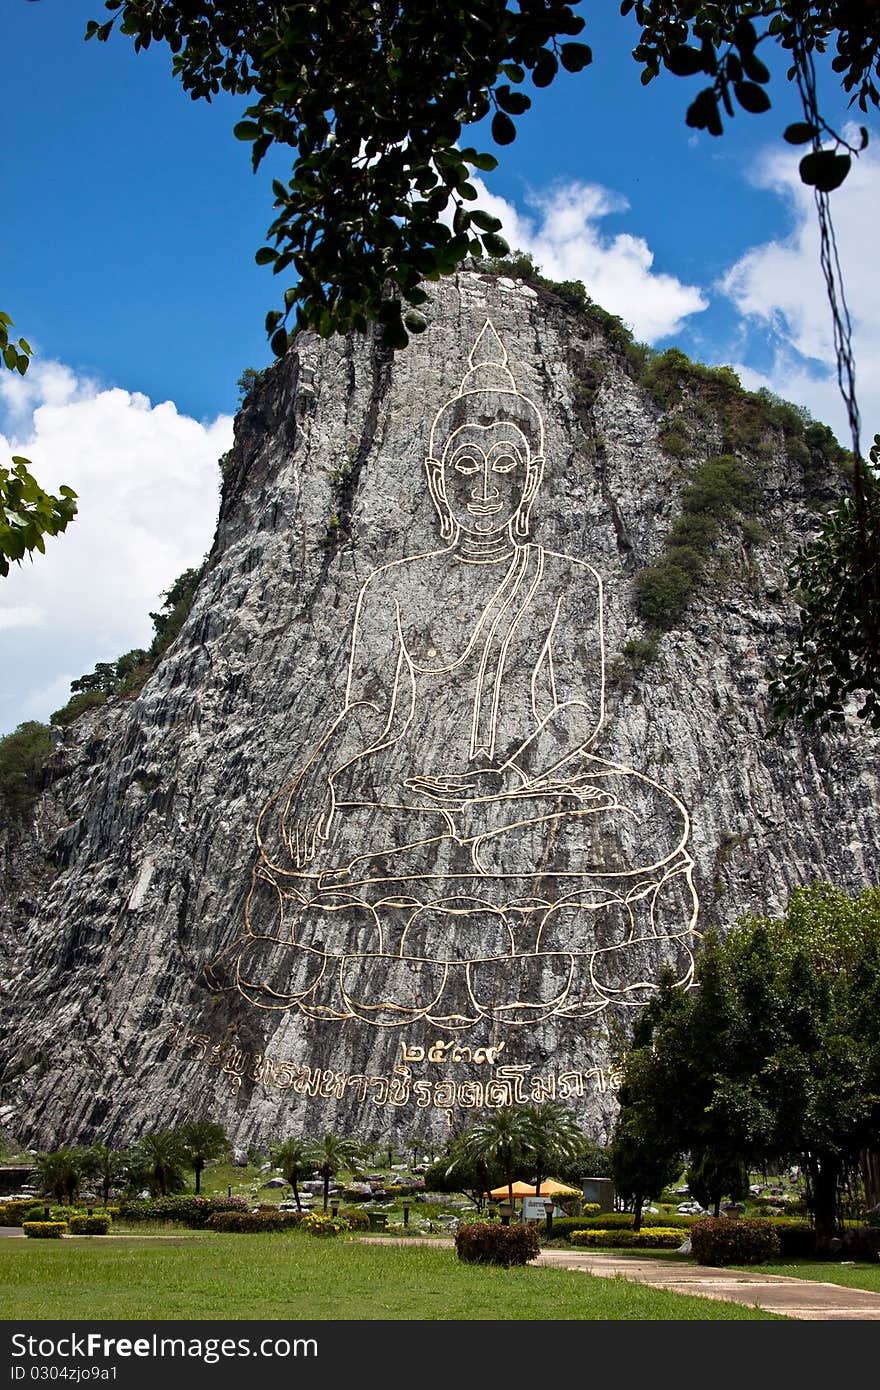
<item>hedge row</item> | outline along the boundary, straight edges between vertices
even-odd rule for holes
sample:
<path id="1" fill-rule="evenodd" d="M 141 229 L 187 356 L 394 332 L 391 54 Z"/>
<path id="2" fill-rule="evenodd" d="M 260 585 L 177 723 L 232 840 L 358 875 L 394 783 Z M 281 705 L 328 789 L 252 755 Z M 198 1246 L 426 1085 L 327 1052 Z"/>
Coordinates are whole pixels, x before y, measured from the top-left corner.
<path id="1" fill-rule="evenodd" d="M 196 1229 L 206 1228 L 213 1215 L 224 1212 L 248 1212 L 251 1206 L 245 1198 L 235 1197 L 172 1196 L 152 1199 L 122 1201 L 119 1208 L 119 1219 L 128 1223 L 151 1222 L 170 1222 Z"/>
<path id="2" fill-rule="evenodd" d="M 601 1248 L 679 1249 L 686 1237 L 680 1229 L 649 1227 L 639 1231 L 623 1229 L 597 1229 L 573 1231 L 569 1238 L 572 1245 L 580 1247 Z"/>
<path id="3" fill-rule="evenodd" d="M 66 1222 L 60 1221 L 23 1221 L 22 1226 L 25 1236 L 31 1238 L 60 1238 L 67 1233 L 68 1227 Z"/>
<path id="4" fill-rule="evenodd" d="M 106 1235 L 110 1230 L 112 1223 L 112 1218 L 107 1214 L 75 1215 L 69 1218 L 68 1225 L 70 1233 L 74 1235 Z"/>
<path id="5" fill-rule="evenodd" d="M 225 1233 L 234 1233 L 238 1234 L 253 1233 L 280 1232 L 296 1229 L 301 1225 L 306 1213 L 296 1212 L 279 1212 L 239 1210 L 216 1211 L 207 1219 L 206 1228 Z"/>
<path id="6" fill-rule="evenodd" d="M 632 1212 L 607 1212 L 594 1216 L 585 1216 L 574 1218 L 555 1218 L 553 1224 L 553 1236 L 561 1238 L 570 1238 L 572 1232 L 580 1230 L 632 1230 L 634 1218 Z M 658 1227 L 686 1232 L 690 1229 L 693 1218 L 683 1215 L 671 1215 L 647 1214 L 642 1216 L 641 1226 L 648 1229 Z"/>
<path id="7" fill-rule="evenodd" d="M 493 1223 L 474 1223 L 460 1228 L 455 1237 L 455 1244 L 459 1260 L 472 1263 L 496 1264 L 505 1267 L 526 1264 L 540 1254 L 540 1240 L 536 1226 L 519 1224 L 504 1226 Z"/>
<path id="8" fill-rule="evenodd" d="M 702 1218 L 694 1222 L 690 1231 L 692 1253 L 699 1263 L 714 1266 L 771 1262 L 780 1255 L 780 1239 L 772 1221 L 766 1218 L 722 1218 Z"/>

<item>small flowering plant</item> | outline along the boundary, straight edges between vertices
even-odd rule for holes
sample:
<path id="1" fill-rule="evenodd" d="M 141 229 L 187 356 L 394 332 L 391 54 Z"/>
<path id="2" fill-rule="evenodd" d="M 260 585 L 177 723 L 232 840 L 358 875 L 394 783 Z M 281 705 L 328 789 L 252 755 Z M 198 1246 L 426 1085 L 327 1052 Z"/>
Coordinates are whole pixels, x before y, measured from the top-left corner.
<path id="1" fill-rule="evenodd" d="M 301 1229 L 315 1236 L 335 1236 L 349 1229 L 348 1221 L 344 1217 L 338 1216 L 334 1217 L 330 1213 L 318 1212 L 309 1212 L 304 1215 L 300 1224 Z"/>

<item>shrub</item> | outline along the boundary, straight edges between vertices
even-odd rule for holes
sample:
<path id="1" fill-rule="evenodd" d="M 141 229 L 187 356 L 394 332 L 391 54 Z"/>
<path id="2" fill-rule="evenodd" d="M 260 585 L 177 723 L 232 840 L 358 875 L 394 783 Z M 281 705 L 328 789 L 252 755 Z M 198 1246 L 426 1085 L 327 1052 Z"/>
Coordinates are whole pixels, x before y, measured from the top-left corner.
<path id="1" fill-rule="evenodd" d="M 170 1222 L 196 1229 L 204 1228 L 214 1214 L 225 1212 L 249 1212 L 249 1203 L 242 1197 L 209 1197 L 193 1196 L 162 1197 L 148 1200 L 130 1200 L 120 1203 L 119 1211 L 120 1219 L 128 1223 L 151 1222 Z"/>
<path id="2" fill-rule="evenodd" d="M 225 1233 L 247 1234 L 252 1233 L 281 1232 L 297 1229 L 301 1224 L 306 1213 L 293 1212 L 285 1213 L 274 1211 L 225 1210 L 215 1212 L 207 1219 L 206 1228 Z"/>
<path id="3" fill-rule="evenodd" d="M 52 752 L 52 737 L 48 726 L 36 721 L 28 721 L 19 725 L 14 732 L 0 739 L 0 796 L 11 816 L 22 818 L 26 816 L 40 789 L 44 770 Z"/>
<path id="4" fill-rule="evenodd" d="M 553 1237 L 570 1238 L 572 1232 L 579 1230 L 632 1230 L 634 1217 L 632 1212 L 608 1212 L 595 1215 L 576 1218 L 560 1218 L 553 1220 Z M 690 1230 L 693 1218 L 684 1215 L 674 1214 L 664 1215 L 649 1213 L 643 1214 L 641 1224 L 644 1229 L 658 1228 L 671 1229 L 686 1233 Z"/>
<path id="5" fill-rule="evenodd" d="M 330 1213 L 318 1212 L 307 1212 L 302 1215 L 301 1225 L 303 1230 L 314 1236 L 333 1237 L 349 1229 L 348 1223 L 345 1217 L 338 1215 L 334 1218 Z"/>
<path id="6" fill-rule="evenodd" d="M 0 1225 L 15 1227 L 21 1227 L 22 1219 L 38 1219 L 43 1217 L 45 1203 L 35 1203 L 34 1198 L 24 1200 L 18 1199 L 0 1203 Z"/>
<path id="7" fill-rule="evenodd" d="M 480 1222 L 462 1226 L 456 1234 L 455 1243 L 459 1260 L 471 1263 L 495 1264 L 505 1267 L 526 1264 L 540 1254 L 540 1242 L 537 1227 L 533 1225 L 516 1225 L 504 1226 Z"/>
<path id="8" fill-rule="evenodd" d="M 23 1221 L 22 1226 L 25 1236 L 31 1238 L 59 1238 L 67 1232 L 68 1227 L 66 1222 L 58 1221 Z"/>
<path id="9" fill-rule="evenodd" d="M 623 1229 L 585 1229 L 571 1232 L 569 1239 L 571 1244 L 578 1247 L 609 1248 L 678 1249 L 686 1237 L 682 1230 L 662 1227 L 646 1227 L 638 1231 Z"/>
<path id="10" fill-rule="evenodd" d="M 338 1215 L 347 1222 L 349 1229 L 354 1230 L 368 1230 L 370 1225 L 369 1216 L 367 1213 L 357 1208 L 340 1208 Z"/>
<path id="11" fill-rule="evenodd" d="M 815 1233 L 809 1222 L 787 1217 L 773 1219 L 772 1225 L 779 1239 L 780 1255 L 785 1258 L 809 1257 L 815 1255 Z"/>
<path id="12" fill-rule="evenodd" d="M 780 1251 L 780 1239 L 771 1220 L 764 1218 L 703 1218 L 694 1222 L 691 1228 L 692 1253 L 700 1263 L 713 1266 L 760 1263 L 778 1258 Z"/>
<path id="13" fill-rule="evenodd" d="M 74 722 L 79 716 L 89 709 L 107 703 L 107 696 L 100 690 L 87 690 L 75 695 L 61 708 L 51 714 L 51 722 L 56 725 L 67 726 Z"/>
<path id="14" fill-rule="evenodd" d="M 76 1235 L 106 1235 L 109 1231 L 113 1221 L 108 1214 L 72 1215 L 68 1222 L 70 1233 Z"/>

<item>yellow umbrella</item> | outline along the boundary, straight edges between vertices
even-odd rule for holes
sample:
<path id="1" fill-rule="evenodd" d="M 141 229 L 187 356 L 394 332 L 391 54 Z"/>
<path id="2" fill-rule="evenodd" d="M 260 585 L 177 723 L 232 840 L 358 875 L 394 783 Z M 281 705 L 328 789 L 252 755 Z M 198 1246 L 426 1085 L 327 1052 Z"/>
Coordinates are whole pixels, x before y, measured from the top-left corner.
<path id="1" fill-rule="evenodd" d="M 514 1198 L 518 1198 L 534 1196 L 582 1196 L 581 1190 L 561 1183 L 552 1179 L 544 1179 L 541 1184 L 540 1191 L 536 1193 L 535 1184 L 519 1180 L 513 1183 L 512 1190 Z M 503 1185 L 492 1190 L 488 1195 L 494 1199 L 506 1199 L 509 1195 L 508 1185 Z"/>

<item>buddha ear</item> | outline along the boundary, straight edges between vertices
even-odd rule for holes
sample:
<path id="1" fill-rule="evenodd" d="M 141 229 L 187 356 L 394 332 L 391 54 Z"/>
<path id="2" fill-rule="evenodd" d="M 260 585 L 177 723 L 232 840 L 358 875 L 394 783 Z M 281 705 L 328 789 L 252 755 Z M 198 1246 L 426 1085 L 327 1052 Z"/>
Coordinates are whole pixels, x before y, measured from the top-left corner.
<path id="1" fill-rule="evenodd" d="M 513 524 L 514 535 L 520 538 L 524 538 L 528 536 L 530 529 L 530 515 L 532 506 L 539 490 L 543 475 L 544 459 L 540 455 L 530 458 L 526 482 L 522 500 L 515 516 Z"/>
<path id="2" fill-rule="evenodd" d="M 428 455 L 425 460 L 425 466 L 428 488 L 439 517 L 441 538 L 448 541 L 453 540 L 455 533 L 455 527 L 451 511 L 446 496 L 444 470 L 442 462 Z"/>

